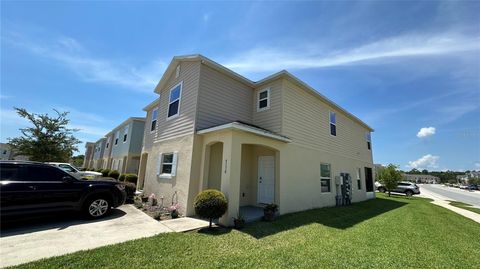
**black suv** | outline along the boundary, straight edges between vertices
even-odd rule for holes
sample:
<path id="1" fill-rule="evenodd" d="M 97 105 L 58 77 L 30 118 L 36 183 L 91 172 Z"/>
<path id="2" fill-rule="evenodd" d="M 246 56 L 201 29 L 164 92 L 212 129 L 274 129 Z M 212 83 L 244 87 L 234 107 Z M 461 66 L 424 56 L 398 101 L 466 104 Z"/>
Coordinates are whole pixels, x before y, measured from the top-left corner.
<path id="1" fill-rule="evenodd" d="M 73 210 L 82 211 L 90 218 L 99 218 L 104 216 L 109 212 L 112 207 L 118 207 L 124 203 L 126 197 L 124 186 L 120 183 L 115 181 L 101 180 L 85 180 L 51 165 L 36 162 L 20 161 L 0 161 L 0 209 L 2 217 L 57 211 Z"/>

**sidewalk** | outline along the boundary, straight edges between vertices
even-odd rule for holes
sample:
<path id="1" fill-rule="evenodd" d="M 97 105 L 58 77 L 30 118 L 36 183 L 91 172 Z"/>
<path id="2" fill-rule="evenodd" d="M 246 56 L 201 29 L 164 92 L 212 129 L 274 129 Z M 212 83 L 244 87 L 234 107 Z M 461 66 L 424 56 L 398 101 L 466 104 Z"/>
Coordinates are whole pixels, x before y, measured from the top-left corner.
<path id="1" fill-rule="evenodd" d="M 446 208 L 454 212 L 479 223 L 480 223 L 480 215 L 471 211 L 460 208 L 450 205 L 448 200 L 452 200 L 443 196 L 429 191 L 422 188 L 420 197 L 429 198 L 433 200 L 432 203 L 439 206 Z"/>

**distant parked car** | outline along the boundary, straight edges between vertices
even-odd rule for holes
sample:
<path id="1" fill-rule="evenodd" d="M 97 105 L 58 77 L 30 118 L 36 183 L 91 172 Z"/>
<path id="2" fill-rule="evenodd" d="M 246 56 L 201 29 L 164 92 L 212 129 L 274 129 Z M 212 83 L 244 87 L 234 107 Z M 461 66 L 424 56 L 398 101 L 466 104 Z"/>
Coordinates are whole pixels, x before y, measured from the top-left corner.
<path id="1" fill-rule="evenodd" d="M 465 190 L 469 189 L 469 186 L 467 185 L 460 185 L 460 189 L 464 189 Z"/>
<path id="2" fill-rule="evenodd" d="M 479 189 L 478 185 L 474 184 L 470 184 L 468 187 L 469 190 L 479 190 Z"/>
<path id="3" fill-rule="evenodd" d="M 67 172 L 72 174 L 77 175 L 83 178 L 89 178 L 89 179 L 93 178 L 97 178 L 102 176 L 102 173 L 93 171 L 80 171 L 79 169 L 72 165 L 68 163 L 48 162 L 46 163 L 48 164 L 59 167 L 61 169 Z"/>
<path id="4" fill-rule="evenodd" d="M 51 165 L 37 162 L 21 161 L 0 161 L 0 210 L 2 219 L 9 216 L 21 216 L 35 213 L 39 213 L 70 210 L 81 211 L 88 217 L 93 218 L 100 218 L 108 214 L 111 208 L 117 207 L 123 204 L 126 198 L 125 187 L 120 182 L 103 180 L 84 180 L 72 173 L 68 173 L 63 170 Z"/>
<path id="5" fill-rule="evenodd" d="M 415 194 L 420 194 L 420 190 L 418 186 L 414 183 L 410 182 L 399 182 L 396 188 L 390 191 L 392 192 L 399 193 L 403 193 L 408 196 L 411 196 Z M 375 184 L 378 191 L 381 192 L 385 192 L 388 190 L 381 183 L 377 182 Z"/>

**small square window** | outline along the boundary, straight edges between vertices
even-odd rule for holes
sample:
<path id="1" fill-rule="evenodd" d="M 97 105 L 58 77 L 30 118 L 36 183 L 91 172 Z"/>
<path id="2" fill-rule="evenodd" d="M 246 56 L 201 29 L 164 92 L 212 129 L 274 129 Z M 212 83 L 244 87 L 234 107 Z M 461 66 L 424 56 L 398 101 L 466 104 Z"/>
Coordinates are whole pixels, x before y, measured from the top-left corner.
<path id="1" fill-rule="evenodd" d="M 176 167 L 177 159 L 177 153 L 164 153 L 166 154 L 161 154 L 159 158 L 159 165 L 157 173 L 160 177 L 168 177 L 175 176 Z"/>

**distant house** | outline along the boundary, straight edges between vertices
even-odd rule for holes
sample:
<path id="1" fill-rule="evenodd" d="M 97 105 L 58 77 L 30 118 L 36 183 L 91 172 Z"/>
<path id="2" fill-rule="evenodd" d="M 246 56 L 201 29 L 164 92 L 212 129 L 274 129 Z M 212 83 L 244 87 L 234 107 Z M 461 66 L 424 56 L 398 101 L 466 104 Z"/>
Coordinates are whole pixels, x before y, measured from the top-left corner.
<path id="1" fill-rule="evenodd" d="M 93 164 L 93 159 L 95 143 L 91 142 L 86 142 L 85 147 L 85 155 L 83 165 L 83 167 L 88 168 L 93 168 L 94 162 Z"/>
<path id="2" fill-rule="evenodd" d="M 106 138 L 102 138 L 95 142 L 93 156 L 92 161 L 93 159 L 93 168 L 95 169 L 99 169 L 103 168 L 103 160 L 104 162 L 103 156 L 105 148 Z"/>
<path id="3" fill-rule="evenodd" d="M 463 174 L 465 175 L 461 175 L 457 176 L 457 179 L 459 183 L 464 184 L 464 185 L 469 183 L 469 180 L 474 179 L 479 179 L 480 177 L 480 171 L 471 171 L 468 173 Z"/>
<path id="4" fill-rule="evenodd" d="M 229 204 L 227 212 L 219 222 L 229 226 L 242 210 L 272 203 L 278 204 L 280 214 L 327 206 L 335 206 L 337 199 L 348 187 L 353 203 L 374 198 L 374 192 L 371 127 L 287 71 L 281 71 L 258 81 L 252 81 L 201 55 L 174 57 L 155 89 L 160 98 L 145 107 L 147 115 L 140 172 L 141 186 L 146 194 L 154 193 L 159 197 L 165 197 L 169 204 L 176 197 L 182 212 L 187 215 L 194 215 L 193 200 L 200 191 L 207 189 L 219 189 L 227 196 Z"/>
<path id="5" fill-rule="evenodd" d="M 440 179 L 438 177 L 430 175 L 420 174 L 402 174 L 404 182 L 405 181 L 413 182 L 415 183 L 432 184 L 436 184 L 440 183 Z"/>
<path id="6" fill-rule="evenodd" d="M 13 153 L 10 146 L 8 144 L 4 143 L 0 143 L 0 160 L 12 160 L 13 158 Z"/>

